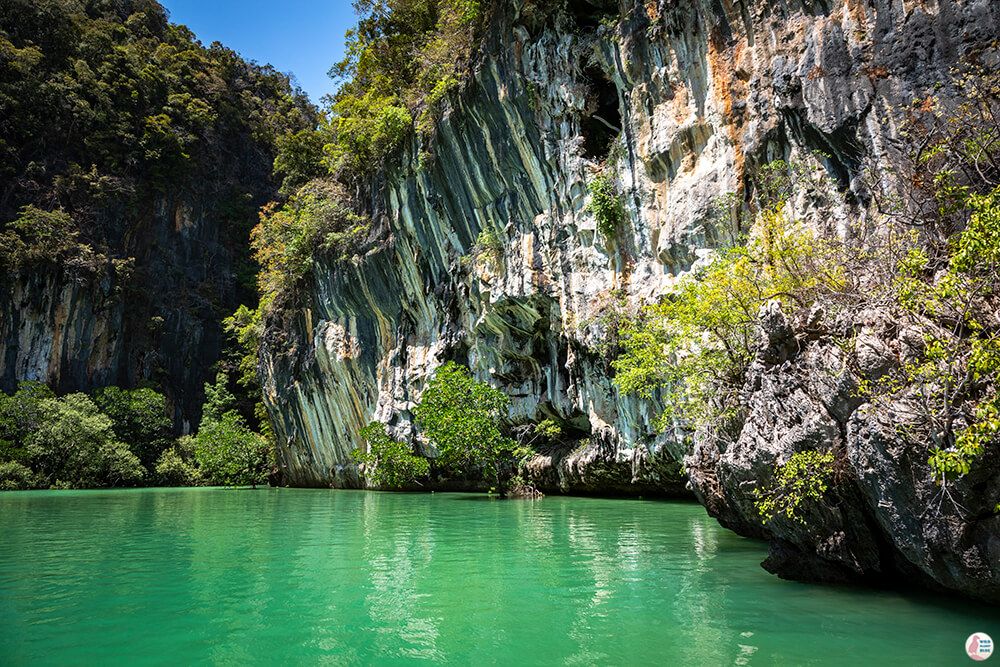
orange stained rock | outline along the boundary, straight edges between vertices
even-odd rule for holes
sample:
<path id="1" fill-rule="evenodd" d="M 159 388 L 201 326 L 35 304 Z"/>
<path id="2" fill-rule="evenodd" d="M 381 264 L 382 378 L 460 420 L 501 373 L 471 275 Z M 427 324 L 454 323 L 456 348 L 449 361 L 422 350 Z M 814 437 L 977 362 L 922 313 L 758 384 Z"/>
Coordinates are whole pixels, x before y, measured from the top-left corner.
<path id="1" fill-rule="evenodd" d="M 747 85 L 745 80 L 737 75 L 734 63 L 739 61 L 743 51 L 747 46 L 746 37 L 740 37 L 728 49 L 723 43 L 721 31 L 716 27 L 708 44 L 708 57 L 711 70 L 712 83 L 710 91 L 716 102 L 716 106 L 721 110 L 728 129 L 733 150 L 736 182 L 742 184 L 745 161 L 741 140 L 743 120 L 743 115 L 734 113 L 734 99 L 747 99 Z"/>

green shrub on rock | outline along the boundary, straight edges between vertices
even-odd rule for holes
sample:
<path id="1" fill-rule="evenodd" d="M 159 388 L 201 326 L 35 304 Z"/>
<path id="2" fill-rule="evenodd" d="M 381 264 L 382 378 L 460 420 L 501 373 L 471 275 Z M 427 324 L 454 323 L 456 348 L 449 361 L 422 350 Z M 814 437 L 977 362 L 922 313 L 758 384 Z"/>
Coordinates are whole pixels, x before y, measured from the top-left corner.
<path id="1" fill-rule="evenodd" d="M 624 353 L 612 363 L 617 373 L 614 382 L 625 391 L 649 397 L 659 389 L 666 394 L 667 411 L 660 420 L 662 429 L 678 418 L 688 425 L 699 425 L 730 413 L 755 351 L 758 315 L 762 307 L 773 300 L 793 308 L 804 309 L 822 296 L 844 290 L 845 279 L 841 264 L 842 252 L 837 243 L 819 238 L 816 233 L 787 218 L 780 204 L 759 212 L 746 244 L 719 251 L 709 264 L 698 268 L 679 281 L 660 303 L 647 306 L 639 316 L 624 325 L 620 332 Z"/>
<path id="2" fill-rule="evenodd" d="M 782 515 L 799 523 L 805 523 L 802 513 L 803 505 L 809 502 L 817 503 L 822 501 L 833 474 L 834 456 L 832 452 L 805 451 L 794 453 L 788 462 L 776 468 L 774 478 L 771 484 L 755 491 L 755 505 L 765 524 L 777 515 Z"/>
<path id="3" fill-rule="evenodd" d="M 584 211 L 593 214 L 596 220 L 598 230 L 607 238 L 611 238 L 625 224 L 626 216 L 623 198 L 616 182 L 610 174 L 602 173 L 593 178 L 588 184 L 588 190 L 591 196 L 591 200 Z"/>

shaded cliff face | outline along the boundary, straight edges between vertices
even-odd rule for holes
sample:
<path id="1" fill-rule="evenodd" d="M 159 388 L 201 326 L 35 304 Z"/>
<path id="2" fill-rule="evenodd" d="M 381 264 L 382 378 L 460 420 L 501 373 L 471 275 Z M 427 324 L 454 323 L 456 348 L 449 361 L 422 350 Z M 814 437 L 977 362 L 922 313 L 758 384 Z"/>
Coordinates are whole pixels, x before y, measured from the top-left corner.
<path id="1" fill-rule="evenodd" d="M 43 380 L 59 392 L 86 391 L 112 384 L 124 387 L 148 386 L 164 393 L 172 404 L 178 431 L 198 422 L 204 386 L 223 347 L 221 319 L 254 296 L 248 238 L 259 208 L 275 196 L 279 186 L 271 171 L 281 137 L 316 125 L 316 111 L 280 72 L 245 60 L 221 45 L 203 46 L 185 26 L 170 24 L 168 12 L 157 2 L 78 2 L 72 0 L 3 3 L 0 12 L 0 366 L 0 390 L 12 392 L 20 380 Z M 57 236 L 46 231 L 45 218 L 61 220 Z"/>
<path id="2" fill-rule="evenodd" d="M 129 387 L 149 385 L 166 394 L 180 429 L 186 432 L 196 424 L 203 398 L 201 385 L 212 378 L 211 367 L 218 359 L 225 341 L 220 323 L 240 302 L 233 237 L 239 238 L 240 231 L 228 227 L 234 223 L 224 210 L 227 200 L 218 193 L 196 195 L 189 191 L 136 206 L 106 210 L 107 226 L 122 233 L 112 244 L 134 260 L 118 269 L 110 262 L 92 271 L 77 271 L 69 268 L 43 267 L 9 278 L 9 287 L 0 298 L 0 354 L 3 360 L 0 388 L 11 393 L 19 381 L 34 380 L 46 382 L 58 392 L 87 391 L 110 385 Z"/>
<path id="3" fill-rule="evenodd" d="M 892 164 L 905 107 L 949 78 L 949 69 L 963 53 L 993 42 L 1000 29 L 1000 12 L 987 0 L 960 2 L 809 1 L 732 3 L 703 1 L 624 4 L 623 19 L 613 29 L 600 19 L 617 16 L 617 7 L 571 2 L 572 8 L 516 2 L 496 19 L 484 59 L 440 123 L 433 162 L 407 157 L 374 196 L 379 222 L 387 229 L 384 246 L 355 263 L 319 265 L 309 308 L 301 314 L 299 345 L 293 350 L 263 349 L 264 397 L 276 427 L 285 480 L 292 485 L 351 487 L 361 483 L 348 452 L 362 444 L 357 433 L 372 418 L 386 422 L 400 439 L 418 437 L 409 413 L 434 370 L 450 358 L 468 364 L 477 377 L 511 395 L 510 419 L 517 425 L 555 418 L 571 441 L 528 462 L 533 481 L 544 491 L 678 493 L 685 479 L 677 462 L 684 459 L 694 491 L 713 515 L 741 533 L 774 540 L 773 569 L 794 577 L 797 556 L 813 555 L 810 576 L 827 579 L 895 572 L 966 592 L 998 579 L 995 565 L 982 565 L 973 578 L 961 573 L 966 565 L 940 556 L 962 539 L 980 549 L 997 527 L 979 527 L 976 540 L 956 534 L 907 552 L 901 524 L 876 511 L 883 499 L 867 483 L 872 465 L 919 465 L 918 455 L 901 462 L 889 445 L 859 449 L 851 456 L 859 482 L 826 536 L 805 536 L 792 526 L 768 534 L 751 515 L 750 479 L 811 439 L 844 443 L 847 433 L 862 433 L 863 412 L 850 387 L 826 386 L 817 357 L 831 352 L 828 345 L 803 358 L 801 389 L 814 422 L 767 416 L 788 397 L 765 382 L 749 387 L 750 432 L 738 452 L 701 438 L 693 454 L 651 425 L 662 406 L 617 392 L 607 360 L 615 355 L 615 317 L 657 297 L 708 250 L 736 232 L 718 213 L 717 197 L 743 190 L 749 169 L 776 159 L 815 159 L 840 183 L 847 203 L 823 214 L 842 226 L 867 214 L 857 198 L 862 163 Z M 587 189 L 609 147 L 604 125 L 621 127 L 623 157 L 612 166 L 624 192 L 628 221 L 610 237 L 597 230 Z M 474 250 L 481 231 L 490 229 L 503 240 L 499 250 Z M 809 210 L 808 192 L 795 203 Z M 902 512 L 919 510 L 901 500 Z"/>

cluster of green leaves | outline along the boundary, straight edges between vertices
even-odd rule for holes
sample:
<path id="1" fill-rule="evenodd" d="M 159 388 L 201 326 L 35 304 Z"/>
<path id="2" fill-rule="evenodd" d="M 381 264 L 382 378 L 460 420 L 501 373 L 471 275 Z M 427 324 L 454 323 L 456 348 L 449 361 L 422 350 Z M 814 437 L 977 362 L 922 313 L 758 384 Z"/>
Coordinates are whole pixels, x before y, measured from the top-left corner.
<path id="1" fill-rule="evenodd" d="M 266 409 L 262 399 L 262 390 L 257 373 L 257 368 L 259 361 L 259 343 L 263 328 L 263 309 L 250 309 L 242 304 L 233 315 L 223 320 L 223 328 L 230 340 L 229 344 L 224 352 L 223 366 L 226 367 L 225 376 L 234 375 L 244 406 L 238 398 L 236 408 L 245 416 L 252 416 L 261 435 L 269 440 L 273 440 L 274 436 Z"/>
<path id="2" fill-rule="evenodd" d="M 338 91 L 327 100 L 331 141 L 325 146 L 326 162 L 331 172 L 344 180 L 358 179 L 372 172 L 413 130 L 415 118 L 422 133 L 431 134 L 441 101 L 456 88 L 473 51 L 475 35 L 481 24 L 481 10 L 478 0 L 357 0 L 353 5 L 360 16 L 357 26 L 347 33 L 346 58 L 332 68 L 330 75 L 343 81 Z"/>
<path id="3" fill-rule="evenodd" d="M 611 239 L 620 228 L 624 225 L 626 218 L 623 195 L 617 182 L 610 173 L 602 172 L 591 179 L 587 186 L 591 197 L 590 201 L 584 210 L 595 216 L 598 230 L 607 238 Z"/>
<path id="4" fill-rule="evenodd" d="M 782 515 L 804 525 L 805 521 L 800 510 L 805 502 L 821 502 L 833 476 L 834 456 L 832 452 L 805 451 L 793 454 L 788 462 L 776 468 L 772 483 L 768 486 L 755 490 L 754 494 L 756 507 L 765 524 L 777 515 Z"/>
<path id="5" fill-rule="evenodd" d="M 385 424 L 374 420 L 360 432 L 367 442 L 367 450 L 355 449 L 351 454 L 354 461 L 363 467 L 364 474 L 374 485 L 382 487 L 401 487 L 407 483 L 413 482 L 428 475 L 430 466 L 427 459 L 413 454 L 409 445 L 392 439 L 387 432 Z"/>
<path id="6" fill-rule="evenodd" d="M 491 228 L 486 228 L 481 231 L 478 237 L 477 241 L 470 254 L 473 257 L 487 257 L 495 262 L 499 262 L 503 259 L 504 245 L 502 237 L 497 231 Z"/>
<path id="7" fill-rule="evenodd" d="M 436 461 L 444 470 L 459 473 L 480 469 L 485 477 L 503 494 L 508 470 L 515 458 L 530 455 L 530 449 L 518 448 L 516 442 L 504 434 L 503 423 L 510 399 L 499 390 L 474 379 L 468 369 L 453 362 L 448 362 L 439 368 L 425 390 L 418 405 L 414 409 L 414 417 L 423 432 L 438 451 Z M 356 462 L 365 465 L 365 474 L 378 485 L 398 486 L 426 475 L 429 468 L 426 460 L 414 455 L 406 444 L 393 441 L 388 435 L 383 424 L 374 421 L 361 432 L 368 442 L 368 451 L 356 450 L 351 454 Z M 559 426 L 553 422 L 540 426 L 546 434 L 559 434 Z"/>
<path id="8" fill-rule="evenodd" d="M 282 207 L 270 203 L 261 211 L 260 222 L 251 232 L 251 244 L 256 260 L 259 264 L 258 285 L 261 296 L 261 307 L 266 311 L 274 305 L 281 305 L 294 300 L 305 279 L 311 276 L 316 257 L 324 257 L 342 260 L 357 256 L 361 251 L 368 236 L 370 224 L 367 219 L 356 214 L 347 204 L 348 199 L 339 185 L 328 181 L 316 180 L 303 187 Z"/>
<path id="9" fill-rule="evenodd" d="M 453 362 L 448 362 L 439 368 L 422 395 L 419 404 L 413 409 L 414 417 L 424 433 L 439 452 L 437 460 L 442 467 L 456 472 L 481 468 L 486 479 L 494 482 L 502 492 L 502 464 L 510 459 L 517 447 L 515 441 L 505 435 L 502 426 L 510 400 L 503 392 L 473 378 L 468 369 Z"/>
<path id="10" fill-rule="evenodd" d="M 185 26 L 169 24 L 167 11 L 155 0 L 91 0 L 85 3 L 62 0 L 7 3 L 0 15 L 0 106 L 3 110 L 0 174 L 19 206 L 40 195 L 57 198 L 74 216 L 84 218 L 88 210 L 183 183 L 200 169 L 210 178 L 219 178 L 209 170 L 226 155 L 230 159 L 245 152 L 244 143 L 270 151 L 278 137 L 316 125 L 317 114 L 306 98 L 291 88 L 287 77 L 269 67 L 245 62 L 234 52 L 217 44 L 204 48 Z"/>
<path id="11" fill-rule="evenodd" d="M 745 372 L 753 356 L 757 322 L 761 306 L 772 300 L 794 307 L 805 307 L 824 294 L 844 288 L 843 272 L 836 260 L 839 251 L 835 243 L 827 242 L 801 224 L 789 221 L 781 203 L 760 211 L 745 245 L 721 250 L 712 261 L 679 281 L 662 302 L 645 307 L 638 318 L 627 322 L 619 331 L 624 352 L 614 361 L 615 383 L 625 391 L 648 397 L 665 391 L 667 409 L 659 424 L 664 428 L 677 418 L 696 426 L 705 420 L 725 415 L 744 380 Z"/>
<path id="12" fill-rule="evenodd" d="M 274 463 L 274 442 L 269 430 L 265 428 L 263 434 L 254 431 L 238 411 L 238 399 L 229 388 L 229 378 L 227 372 L 219 371 L 215 383 L 205 383 L 204 390 L 206 399 L 202 407 L 202 417 L 196 436 L 180 438 L 169 461 L 164 461 L 175 478 L 189 477 L 196 473 L 180 463 L 197 462 L 197 475 L 215 484 L 230 486 L 254 485 L 266 482 Z M 268 425 L 266 418 L 262 423 Z"/>
<path id="13" fill-rule="evenodd" d="M 433 136 L 443 101 L 457 89 L 474 52 L 476 34 L 484 21 L 478 0 L 357 0 L 352 4 L 359 17 L 357 25 L 347 33 L 345 58 L 330 69 L 330 76 L 341 82 L 337 92 L 325 98 L 325 115 L 320 128 L 288 135 L 281 140 L 274 170 L 284 177 L 283 188 L 287 194 L 312 179 L 330 174 L 341 183 L 353 185 L 373 174 L 417 131 L 426 142 Z"/>
<path id="14" fill-rule="evenodd" d="M 97 390 L 92 397 L 81 393 L 58 397 L 42 383 L 23 382 L 12 396 L 0 394 L 0 489 L 37 488 L 83 488 L 161 484 L 188 486 L 209 482 L 228 485 L 250 485 L 264 482 L 271 467 L 271 445 L 267 438 L 253 432 L 233 408 L 236 400 L 226 387 L 226 374 L 220 374 L 215 384 L 206 384 L 207 399 L 197 435 L 172 440 L 172 426 L 163 396 L 149 389 L 124 390 L 113 386 Z"/>
<path id="15" fill-rule="evenodd" d="M 928 462 L 937 481 L 943 484 L 969 472 L 972 460 L 983 453 L 987 444 L 997 442 L 999 432 L 997 384 L 1000 380 L 1000 332 L 986 328 L 983 323 L 990 320 L 985 299 L 1000 292 L 1000 186 L 984 196 L 960 186 L 949 185 L 948 206 L 952 207 L 961 191 L 968 218 L 965 230 L 949 237 L 946 268 L 927 278 L 935 262 L 925 247 L 914 247 L 901 264 L 897 284 L 900 304 L 912 314 L 924 333 L 925 345 L 919 357 L 904 364 L 901 373 L 883 382 L 881 389 L 892 395 L 913 386 L 916 394 L 911 404 L 905 429 L 916 430 L 932 442 L 932 450 Z"/>
<path id="16" fill-rule="evenodd" d="M 192 443 L 195 458 L 202 473 L 214 483 L 229 486 L 254 486 L 265 483 L 270 469 L 270 445 L 266 439 L 251 430 L 236 411 L 230 410 L 221 415 L 220 419 L 203 422 Z"/>
<path id="17" fill-rule="evenodd" d="M 170 447 L 164 450 L 158 459 L 154 470 L 156 477 L 160 483 L 169 486 L 185 487 L 202 485 L 206 481 L 202 472 L 198 467 L 195 456 L 194 438 L 188 435 L 180 438 Z"/>
<path id="18" fill-rule="evenodd" d="M 199 430 L 204 428 L 211 424 L 220 422 L 225 414 L 235 409 L 236 405 L 236 398 L 228 388 L 228 375 L 224 372 L 217 372 L 215 383 L 204 383 L 205 400 L 202 407 L 202 416 L 199 426 Z"/>
<path id="19" fill-rule="evenodd" d="M 119 437 L 116 428 L 124 431 L 137 415 L 129 414 L 119 421 L 104 413 L 90 397 L 81 393 L 58 397 L 41 383 L 21 383 L 16 394 L 9 396 L 0 394 L 0 489 L 41 488 L 77 488 L 131 486 L 141 483 L 147 474 L 139 458 Z M 140 429 L 143 435 L 151 435 L 148 431 Z"/>
<path id="20" fill-rule="evenodd" d="M 562 434 L 562 428 L 559 423 L 552 419 L 545 419 L 535 425 L 534 430 L 536 436 L 545 440 L 551 441 L 559 439 Z"/>
<path id="21" fill-rule="evenodd" d="M 126 443 L 147 471 L 153 471 L 160 456 L 172 443 L 172 425 L 164 396 L 148 388 L 125 390 L 113 385 L 99 390 L 93 394 L 93 400 L 102 413 L 110 418 L 113 432 L 117 440 Z"/>
<path id="22" fill-rule="evenodd" d="M 106 257 L 94 251 L 92 245 L 80 241 L 79 227 L 69 214 L 62 210 L 45 211 L 30 204 L 21 208 L 18 216 L 7 225 L 7 229 L 0 234 L 0 269 L 11 271 L 29 270 L 40 265 L 56 263 L 79 272 L 92 272 L 106 263 Z"/>

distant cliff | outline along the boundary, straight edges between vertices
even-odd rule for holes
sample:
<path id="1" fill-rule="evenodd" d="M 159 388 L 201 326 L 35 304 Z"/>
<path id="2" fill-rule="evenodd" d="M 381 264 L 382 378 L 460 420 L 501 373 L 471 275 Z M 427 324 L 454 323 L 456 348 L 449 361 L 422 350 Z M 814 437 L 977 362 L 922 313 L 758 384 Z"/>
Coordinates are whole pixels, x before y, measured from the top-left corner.
<path id="1" fill-rule="evenodd" d="M 177 428 L 185 430 L 198 421 L 204 381 L 212 379 L 224 344 L 221 320 L 253 296 L 254 269 L 246 246 L 259 207 L 274 197 L 279 185 L 271 174 L 278 137 L 316 124 L 316 109 L 292 89 L 285 75 L 246 61 L 220 45 L 204 48 L 185 27 L 170 24 L 165 10 L 156 1 L 128 2 L 53 2 L 0 2 L 0 222 L 4 225 L 0 254 L 0 389 L 11 392 L 20 380 L 42 380 L 61 393 L 109 386 L 149 386 L 163 392 L 173 406 Z"/>

